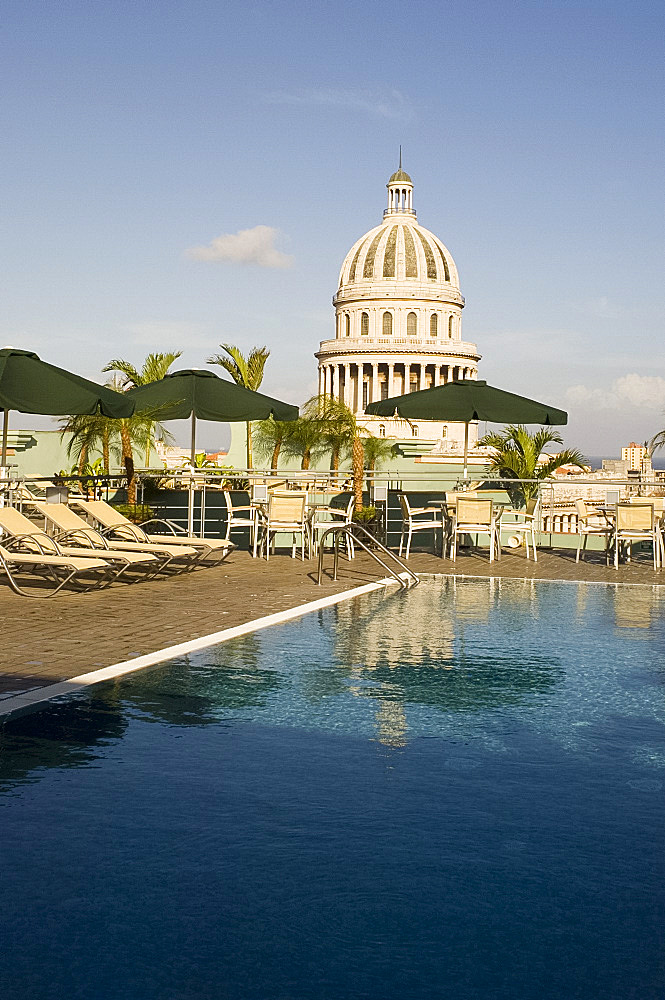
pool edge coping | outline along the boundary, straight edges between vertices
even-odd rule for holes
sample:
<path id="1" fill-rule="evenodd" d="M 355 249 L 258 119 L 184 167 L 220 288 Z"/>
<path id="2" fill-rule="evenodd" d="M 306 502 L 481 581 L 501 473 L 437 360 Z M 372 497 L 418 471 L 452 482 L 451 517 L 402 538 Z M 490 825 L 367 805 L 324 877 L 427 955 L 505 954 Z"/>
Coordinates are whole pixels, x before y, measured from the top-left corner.
<path id="1" fill-rule="evenodd" d="M 0 724 L 10 717 L 36 710 L 54 699 L 81 692 L 94 685 L 115 679 L 162 662 L 255 632 L 337 604 L 349 599 L 396 585 L 395 578 L 388 577 L 356 587 L 246 622 L 136 657 L 118 662 L 56 683 L 31 689 L 23 693 L 0 700 Z"/>

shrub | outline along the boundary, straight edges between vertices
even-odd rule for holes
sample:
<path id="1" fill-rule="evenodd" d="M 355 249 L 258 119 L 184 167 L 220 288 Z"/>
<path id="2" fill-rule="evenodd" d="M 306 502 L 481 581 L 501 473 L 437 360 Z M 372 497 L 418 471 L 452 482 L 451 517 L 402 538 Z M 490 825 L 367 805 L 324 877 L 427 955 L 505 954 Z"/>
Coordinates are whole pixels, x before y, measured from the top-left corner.
<path id="1" fill-rule="evenodd" d="M 133 523 L 139 524 L 145 521 L 149 520 L 155 516 L 153 508 L 146 504 L 141 504 L 115 503 L 111 504 L 118 513 L 128 518 Z"/>

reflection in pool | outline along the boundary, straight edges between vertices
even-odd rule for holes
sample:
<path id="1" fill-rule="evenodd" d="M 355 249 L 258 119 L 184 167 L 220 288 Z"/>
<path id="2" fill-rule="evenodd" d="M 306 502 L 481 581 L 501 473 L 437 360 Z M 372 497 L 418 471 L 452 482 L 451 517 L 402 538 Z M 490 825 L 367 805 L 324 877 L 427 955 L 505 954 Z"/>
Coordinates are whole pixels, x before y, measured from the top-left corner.
<path id="1" fill-rule="evenodd" d="M 3 840 L 2 978 L 4 998 L 119 1000 L 178 998 L 460 998 L 662 997 L 665 965 L 661 944 L 664 910 L 662 843 L 665 765 L 664 604 L 660 589 L 487 580 L 436 580 L 406 594 L 380 593 L 154 668 L 8 724 L 1 735 L 0 818 Z"/>

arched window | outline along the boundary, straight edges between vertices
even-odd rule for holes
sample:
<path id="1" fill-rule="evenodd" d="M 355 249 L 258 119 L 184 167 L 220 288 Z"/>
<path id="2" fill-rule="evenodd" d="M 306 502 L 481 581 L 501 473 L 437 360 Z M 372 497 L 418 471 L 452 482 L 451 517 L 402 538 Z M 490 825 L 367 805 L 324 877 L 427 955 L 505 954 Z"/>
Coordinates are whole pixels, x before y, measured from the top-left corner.
<path id="1" fill-rule="evenodd" d="M 417 425 L 413 425 L 412 428 L 412 436 L 414 437 L 418 437 L 418 433 L 419 433 Z"/>
<path id="2" fill-rule="evenodd" d="M 386 435 L 386 427 L 384 424 L 380 424 L 379 427 L 379 436 L 381 437 L 385 437 Z"/>
<path id="3" fill-rule="evenodd" d="M 448 325 L 448 333 L 449 339 L 453 337 L 453 315 L 449 316 Z"/>
<path id="4" fill-rule="evenodd" d="M 391 312 L 384 312 L 383 317 L 382 325 L 383 329 L 383 336 L 391 336 L 393 331 L 393 318 Z"/>
<path id="5" fill-rule="evenodd" d="M 361 315 L 361 336 L 368 336 L 369 332 L 369 316 L 367 312 L 363 312 Z"/>
<path id="6" fill-rule="evenodd" d="M 348 338 L 351 333 L 351 324 L 350 315 L 347 313 L 345 316 L 345 334 Z"/>
<path id="7" fill-rule="evenodd" d="M 407 336 L 417 336 L 417 316 L 415 312 L 410 312 L 407 316 Z"/>
<path id="8" fill-rule="evenodd" d="M 438 318 L 436 313 L 433 313 L 430 318 L 430 337 L 436 337 L 438 333 Z"/>

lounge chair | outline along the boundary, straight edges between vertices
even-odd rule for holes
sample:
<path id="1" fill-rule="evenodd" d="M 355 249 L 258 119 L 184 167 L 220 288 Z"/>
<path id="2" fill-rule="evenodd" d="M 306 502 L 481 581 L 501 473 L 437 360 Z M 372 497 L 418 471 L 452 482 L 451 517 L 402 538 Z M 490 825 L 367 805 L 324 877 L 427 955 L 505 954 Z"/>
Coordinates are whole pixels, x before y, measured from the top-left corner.
<path id="1" fill-rule="evenodd" d="M 66 504 L 57 504 L 34 502 L 35 510 L 44 518 L 46 526 L 51 525 L 57 530 L 55 538 L 59 545 L 68 543 L 97 552 L 104 558 L 109 554 L 117 551 L 138 555 L 142 554 L 156 562 L 155 573 L 174 568 L 186 569 L 197 563 L 200 558 L 200 552 L 192 546 L 177 546 L 170 544 L 144 543 L 131 541 L 123 539 L 119 540 L 110 539 L 94 528 Z"/>
<path id="2" fill-rule="evenodd" d="M 0 544 L 0 566 L 6 574 L 12 589 L 22 596 L 37 598 L 48 598 L 54 596 L 70 582 L 81 583 L 83 591 L 109 583 L 115 575 L 115 570 L 107 561 L 97 558 L 78 557 L 46 554 L 41 552 L 14 551 Z M 23 569 L 27 569 L 36 574 L 50 578 L 57 585 L 47 593 L 31 592 L 23 589 L 15 578 L 17 572 Z M 82 578 L 92 573 L 92 579 L 84 585 Z"/>
<path id="3" fill-rule="evenodd" d="M 28 518 L 15 508 L 3 507 L 0 511 L 0 528 L 6 548 L 13 552 L 32 553 L 68 558 L 90 558 L 80 545 L 69 546 L 60 542 L 40 529 Z M 112 564 L 115 579 L 130 568 L 135 568 L 153 570 L 157 557 L 148 553 L 130 552 L 118 548 L 105 549 L 97 555 L 105 561 L 107 565 Z"/>
<path id="4" fill-rule="evenodd" d="M 169 520 L 156 518 L 150 519 L 140 525 L 136 525 L 105 501 L 88 501 L 77 499 L 72 503 L 82 510 L 95 523 L 101 526 L 102 532 L 105 536 L 119 540 L 148 544 L 183 546 L 194 548 L 201 560 L 211 555 L 218 555 L 221 562 L 235 546 L 227 539 L 200 538 L 186 534 L 181 527 Z M 151 524 L 163 526 L 167 531 L 163 534 L 149 534 L 144 529 Z"/>

